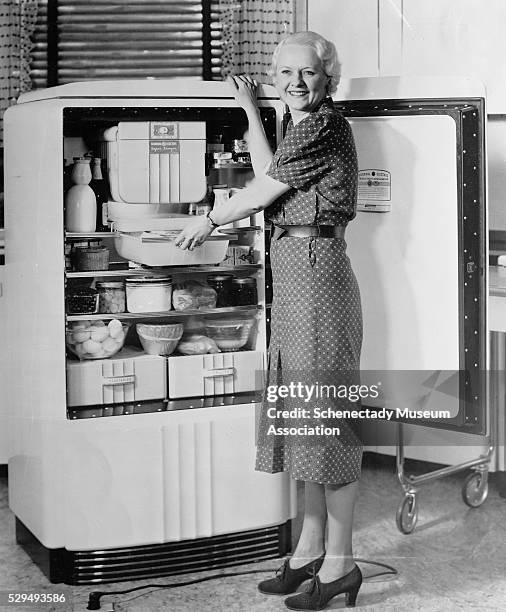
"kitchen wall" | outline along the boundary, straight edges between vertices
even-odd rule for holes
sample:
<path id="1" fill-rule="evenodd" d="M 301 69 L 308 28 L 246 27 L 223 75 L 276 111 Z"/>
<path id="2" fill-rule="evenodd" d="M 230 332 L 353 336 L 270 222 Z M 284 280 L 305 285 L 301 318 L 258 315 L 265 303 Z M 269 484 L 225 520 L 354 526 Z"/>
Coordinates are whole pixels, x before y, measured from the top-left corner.
<path id="1" fill-rule="evenodd" d="M 474 77 L 484 82 L 487 89 L 488 133 L 489 205 L 489 224 L 491 230 L 506 231 L 506 41 L 504 31 L 506 20 L 506 2 L 502 0 L 488 0 L 482 4 L 475 0 L 297 0 L 297 28 L 307 28 L 318 32 L 335 43 L 341 59 L 343 77 L 349 78 L 371 76 L 414 75 L 457 75 Z"/>

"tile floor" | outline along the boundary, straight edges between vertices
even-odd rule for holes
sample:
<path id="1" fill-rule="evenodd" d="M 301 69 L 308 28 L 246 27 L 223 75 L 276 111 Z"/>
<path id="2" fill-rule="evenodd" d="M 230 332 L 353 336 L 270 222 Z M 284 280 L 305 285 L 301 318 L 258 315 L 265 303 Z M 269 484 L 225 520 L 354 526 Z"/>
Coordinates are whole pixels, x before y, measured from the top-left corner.
<path id="1" fill-rule="evenodd" d="M 461 500 L 461 487 L 465 473 L 445 478 L 423 486 L 420 493 L 420 515 L 416 530 L 410 535 L 402 535 L 395 526 L 395 514 L 401 495 L 392 460 L 386 460 L 376 455 L 368 455 L 365 463 L 355 521 L 355 557 L 385 562 L 398 568 L 398 577 L 367 578 L 359 595 L 357 608 L 373 612 L 405 612 L 506 611 L 506 499 L 499 496 L 495 475 L 491 475 L 489 497 L 481 508 L 470 509 Z M 273 612 L 286 610 L 282 598 L 264 596 L 257 591 L 256 583 L 270 574 L 259 574 L 224 578 L 175 589 L 152 588 L 124 595 L 106 596 L 101 599 L 101 611 L 107 612 L 113 609 L 123 612 Z M 126 589 L 150 583 L 159 585 L 185 581 L 211 574 L 223 573 L 218 571 L 134 582 L 75 587 L 51 585 L 29 558 L 15 543 L 13 514 L 8 509 L 6 476 L 1 476 L 0 484 L 0 590 L 51 591 L 65 589 L 72 598 L 72 605 L 52 609 L 79 612 L 86 610 L 89 592 L 94 590 L 109 591 Z M 275 560 L 253 565 L 223 570 L 227 572 L 278 567 L 280 562 Z M 338 597 L 329 604 L 329 610 L 345 609 L 343 597 Z M 0 610 L 53 610 L 49 607 L 0 607 Z M 365 576 L 371 576 L 378 569 L 360 562 Z"/>

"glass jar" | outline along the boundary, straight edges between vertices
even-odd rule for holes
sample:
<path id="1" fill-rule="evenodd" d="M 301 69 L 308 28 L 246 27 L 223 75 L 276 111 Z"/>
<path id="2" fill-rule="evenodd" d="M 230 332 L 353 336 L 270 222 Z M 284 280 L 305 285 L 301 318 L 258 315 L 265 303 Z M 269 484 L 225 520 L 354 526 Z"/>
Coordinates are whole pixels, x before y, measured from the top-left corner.
<path id="1" fill-rule="evenodd" d="M 99 313 L 121 313 L 125 312 L 126 306 L 126 295 L 124 283 L 121 281 L 104 281 L 102 282 L 97 282 L 96 286 L 99 296 Z"/>
<path id="2" fill-rule="evenodd" d="M 247 305 L 256 305 L 258 301 L 256 279 L 252 277 L 246 277 L 244 278 L 234 278 L 232 281 L 232 290 L 234 305 L 240 306 Z"/>
<path id="3" fill-rule="evenodd" d="M 172 284 L 171 277 L 132 277 L 126 279 L 126 303 L 127 311 L 132 313 L 149 312 L 162 312 L 171 310 L 172 300 Z"/>
<path id="4" fill-rule="evenodd" d="M 210 286 L 215 289 L 217 296 L 216 307 L 226 307 L 234 305 L 232 293 L 232 285 L 233 275 L 229 274 L 218 274 L 216 275 L 208 276 L 207 281 Z"/>

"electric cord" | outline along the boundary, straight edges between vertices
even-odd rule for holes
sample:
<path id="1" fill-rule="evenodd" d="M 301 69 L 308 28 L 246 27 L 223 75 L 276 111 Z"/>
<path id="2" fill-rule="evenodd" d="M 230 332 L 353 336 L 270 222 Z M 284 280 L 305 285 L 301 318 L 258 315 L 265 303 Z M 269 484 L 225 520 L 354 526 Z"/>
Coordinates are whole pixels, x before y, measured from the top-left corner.
<path id="1" fill-rule="evenodd" d="M 149 584 L 120 591 L 94 591 L 89 594 L 87 610 L 98 610 L 101 608 L 100 601 L 102 597 L 112 595 L 119 595 L 126 594 L 140 590 L 150 588 L 161 589 L 176 588 L 223 578 L 263 573 L 270 573 L 275 572 L 277 568 L 269 568 L 265 569 L 251 570 L 237 572 L 231 572 L 220 574 L 216 574 L 187 581 L 169 584 Z M 367 577 L 364 582 L 370 581 L 371 579 L 387 575 L 398 575 L 398 570 L 392 566 L 384 563 L 359 558 L 355 558 L 355 561 L 384 568 L 389 571 L 380 572 Z"/>

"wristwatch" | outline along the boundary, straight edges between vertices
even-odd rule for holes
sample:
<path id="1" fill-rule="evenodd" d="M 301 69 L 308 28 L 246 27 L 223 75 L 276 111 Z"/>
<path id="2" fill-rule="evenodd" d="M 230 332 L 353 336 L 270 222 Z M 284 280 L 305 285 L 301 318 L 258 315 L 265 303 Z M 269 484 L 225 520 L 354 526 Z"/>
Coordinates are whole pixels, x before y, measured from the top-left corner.
<path id="1" fill-rule="evenodd" d="M 214 228 L 218 228 L 219 226 L 219 224 L 215 223 L 212 219 L 210 215 L 211 211 L 208 211 L 206 215 L 207 218 L 213 227 Z"/>

